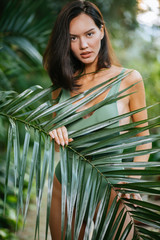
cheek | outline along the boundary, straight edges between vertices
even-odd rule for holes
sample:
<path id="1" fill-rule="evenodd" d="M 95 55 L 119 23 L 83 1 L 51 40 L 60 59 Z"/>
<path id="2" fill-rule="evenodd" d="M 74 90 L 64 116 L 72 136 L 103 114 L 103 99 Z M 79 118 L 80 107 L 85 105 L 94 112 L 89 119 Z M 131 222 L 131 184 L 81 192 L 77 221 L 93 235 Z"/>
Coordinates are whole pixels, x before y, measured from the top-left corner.
<path id="1" fill-rule="evenodd" d="M 90 46 L 93 48 L 97 51 L 99 51 L 99 50 L 101 46 L 101 39 L 98 37 L 97 36 L 94 40 L 94 41 L 91 42 Z"/>

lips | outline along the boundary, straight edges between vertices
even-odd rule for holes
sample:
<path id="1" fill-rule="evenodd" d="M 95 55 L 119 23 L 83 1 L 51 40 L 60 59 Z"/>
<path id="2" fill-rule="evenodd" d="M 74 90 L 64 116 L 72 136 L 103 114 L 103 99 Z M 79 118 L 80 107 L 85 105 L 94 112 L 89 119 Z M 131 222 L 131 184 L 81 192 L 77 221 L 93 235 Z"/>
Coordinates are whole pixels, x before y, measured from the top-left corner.
<path id="1" fill-rule="evenodd" d="M 87 58 L 91 56 L 92 52 L 86 51 L 87 52 L 83 52 L 80 54 L 82 58 Z"/>

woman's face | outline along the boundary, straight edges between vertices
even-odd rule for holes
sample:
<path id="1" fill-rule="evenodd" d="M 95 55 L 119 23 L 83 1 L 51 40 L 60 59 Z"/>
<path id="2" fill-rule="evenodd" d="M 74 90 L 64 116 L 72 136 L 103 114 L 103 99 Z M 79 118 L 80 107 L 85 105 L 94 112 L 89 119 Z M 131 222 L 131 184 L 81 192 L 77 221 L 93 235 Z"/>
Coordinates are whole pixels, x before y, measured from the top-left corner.
<path id="1" fill-rule="evenodd" d="M 104 36 L 104 32 L 103 27 L 99 29 L 92 18 L 87 15 L 83 13 L 73 19 L 70 23 L 69 31 L 70 31 L 71 50 L 76 58 L 85 64 L 90 64 L 94 62 L 98 59 L 98 55 L 101 45 L 101 40 Z"/>

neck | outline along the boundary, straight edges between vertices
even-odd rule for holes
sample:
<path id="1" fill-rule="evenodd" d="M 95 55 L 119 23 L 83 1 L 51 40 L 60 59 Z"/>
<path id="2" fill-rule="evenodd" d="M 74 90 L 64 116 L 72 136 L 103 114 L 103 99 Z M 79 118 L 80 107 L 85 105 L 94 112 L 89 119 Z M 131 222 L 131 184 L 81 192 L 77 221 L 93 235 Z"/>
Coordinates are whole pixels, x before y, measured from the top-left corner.
<path id="1" fill-rule="evenodd" d="M 97 61 L 93 62 L 95 63 L 87 64 L 85 65 L 84 72 L 86 74 L 94 72 L 96 72 L 97 68 Z"/>

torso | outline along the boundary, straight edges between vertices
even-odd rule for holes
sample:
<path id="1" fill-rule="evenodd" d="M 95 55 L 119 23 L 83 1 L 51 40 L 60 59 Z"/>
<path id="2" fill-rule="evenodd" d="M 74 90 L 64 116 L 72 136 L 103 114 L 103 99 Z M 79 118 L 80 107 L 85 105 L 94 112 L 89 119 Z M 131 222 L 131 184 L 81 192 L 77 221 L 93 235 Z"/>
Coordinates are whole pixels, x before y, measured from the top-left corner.
<path id="1" fill-rule="evenodd" d="M 94 79 L 92 74 L 90 77 L 89 74 L 86 80 L 86 75 L 79 80 L 78 83 L 78 84 L 82 85 L 79 89 L 79 90 L 74 92 L 70 92 L 70 95 L 71 97 L 77 95 L 77 94 L 93 87 L 107 80 L 108 79 L 113 77 L 119 74 L 122 70 L 122 68 L 120 67 L 113 66 L 111 67 L 112 68 L 106 69 L 95 74 Z M 117 102 L 117 106 L 119 115 L 126 113 L 130 111 L 129 106 L 129 96 L 124 98 L 123 98 Z M 110 90 L 107 90 L 99 96 L 91 101 L 87 104 L 78 110 L 81 111 L 90 107 L 102 101 L 107 95 L 109 91 Z M 129 77 L 127 76 L 126 78 L 122 80 L 120 86 L 119 91 L 123 90 L 124 89 L 128 86 Z M 130 119 L 129 117 L 127 118 L 125 118 L 120 121 L 120 125 L 126 124 L 129 123 Z M 85 118 L 90 117 L 93 113 L 90 114 L 85 116 Z M 129 93 L 129 91 L 126 91 L 125 94 Z M 130 70 L 125 70 L 128 71 Z"/>
<path id="2" fill-rule="evenodd" d="M 105 104 L 94 111 L 96 112 L 89 114 L 92 116 L 86 116 L 77 120 L 78 121 L 73 121 L 66 126 L 67 128 L 68 134 L 70 134 L 75 131 L 80 131 L 78 130 L 86 129 L 91 126 L 94 126 L 99 123 L 106 122 L 111 119 L 118 117 L 119 114 L 118 109 L 118 105 L 116 101 L 113 102 L 109 104 Z M 63 89 L 60 97 L 59 102 L 63 102 L 71 96 L 72 97 L 78 94 L 79 93 L 91 88 L 105 81 L 110 78 L 115 76 L 122 72 L 123 68 L 119 68 L 117 72 L 113 74 L 110 70 L 110 72 L 106 70 L 99 72 L 101 74 L 96 74 L 94 79 L 90 78 L 86 79 L 86 74 L 83 79 L 80 79 L 79 84 L 81 84 L 81 88 L 77 91 L 71 92 L 68 91 Z M 99 96 L 100 97 L 95 98 L 87 104 L 80 108 L 79 108 L 78 112 L 86 109 L 102 101 L 108 97 L 112 97 L 114 93 L 118 93 L 119 90 L 121 85 L 122 85 L 122 81 L 120 81 L 115 84 L 109 89 Z M 60 183 L 61 181 L 61 177 L 60 164 L 58 164 L 56 168 L 55 173 Z M 106 182 L 103 178 L 101 187 L 99 200 L 100 200 L 103 194 L 106 184 Z M 111 137 L 111 135 L 109 136 L 102 137 L 98 139 L 91 139 L 91 144 L 96 144 L 98 140 L 99 141 L 102 141 L 108 137 Z M 84 175 L 86 180 L 84 181 L 87 181 L 88 176 L 88 172 L 89 172 L 91 168 L 89 164 L 87 164 Z M 105 128 L 115 128 L 119 126 L 119 122 L 118 120 L 109 125 Z M 70 108 L 70 106 L 68 106 L 60 110 L 56 113 L 59 114 L 64 114 L 66 110 Z M 93 160 L 97 158 L 96 154 L 95 153 L 92 157 Z M 79 150 L 82 151 L 84 148 L 83 143 Z M 113 137 L 118 135 L 120 133 L 116 133 L 112 134 Z M 121 163 L 122 159 L 120 158 L 116 160 Z M 122 153 L 122 149 L 118 151 L 119 154 Z M 98 157 L 103 156 L 103 154 L 98 154 Z M 117 183 L 117 180 L 112 181 L 112 183 Z M 122 104 L 123 106 L 123 104 L 120 100 L 120 104 Z"/>
<path id="3" fill-rule="evenodd" d="M 93 87 L 107 80 L 108 79 L 117 75 L 121 72 L 123 68 L 121 67 L 112 65 L 111 67 L 98 72 L 95 75 L 91 74 L 85 75 L 79 79 L 78 84 L 82 85 L 81 86 L 77 91 L 70 92 L 70 97 L 77 95 L 77 94 Z M 119 91 L 121 91 L 125 89 L 131 85 L 134 84 L 140 80 L 142 84 L 137 84 L 126 91 L 125 92 L 124 94 L 128 94 L 134 92 L 139 92 L 139 95 L 142 95 L 142 98 L 144 98 L 144 92 L 142 79 L 140 74 L 136 70 L 126 69 L 125 69 L 127 73 L 128 72 L 132 71 L 129 75 L 122 79 L 120 86 Z M 136 109 L 141 106 L 141 104 L 139 104 L 139 101 L 134 101 L 137 96 L 133 95 L 127 96 L 121 99 L 117 102 L 118 114 L 121 115 Z M 97 97 L 92 100 L 88 103 L 79 109 L 78 111 L 81 111 L 90 107 L 102 101 L 107 95 L 109 91 L 110 90 L 106 90 L 106 91 Z M 130 122 L 130 117 L 128 117 L 120 120 L 119 125 L 124 125 Z M 54 93 L 53 98 L 56 98 L 59 94 L 61 90 L 62 89 L 58 89 L 57 92 Z M 83 117 L 86 118 L 90 117 L 93 113 L 93 112 L 88 115 Z M 142 100 L 142 106 L 144 105 L 144 101 Z"/>

